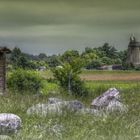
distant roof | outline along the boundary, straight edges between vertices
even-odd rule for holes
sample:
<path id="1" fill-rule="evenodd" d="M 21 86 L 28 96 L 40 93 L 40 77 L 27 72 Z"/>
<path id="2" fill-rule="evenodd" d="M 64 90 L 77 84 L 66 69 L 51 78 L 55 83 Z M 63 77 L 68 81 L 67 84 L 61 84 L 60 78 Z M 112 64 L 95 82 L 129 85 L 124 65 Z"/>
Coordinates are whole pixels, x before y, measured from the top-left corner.
<path id="1" fill-rule="evenodd" d="M 5 47 L 0 47 L 0 53 L 11 53 L 11 50 L 9 48 Z"/>

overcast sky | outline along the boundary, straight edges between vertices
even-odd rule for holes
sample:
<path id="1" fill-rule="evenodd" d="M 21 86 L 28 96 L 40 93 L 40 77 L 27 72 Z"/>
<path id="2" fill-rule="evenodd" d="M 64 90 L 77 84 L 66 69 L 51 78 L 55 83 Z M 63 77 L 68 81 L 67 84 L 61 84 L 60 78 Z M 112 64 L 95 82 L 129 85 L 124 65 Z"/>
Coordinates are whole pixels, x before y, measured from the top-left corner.
<path id="1" fill-rule="evenodd" d="M 140 42 L 140 0 L 76 0 L 0 0 L 0 45 L 6 45 L 12 48 L 15 46 L 21 47 L 22 51 L 30 53 L 37 54 L 41 52 L 45 53 L 49 55 L 54 53 L 58 54 L 63 52 L 68 49 L 76 49 L 82 51 L 86 46 L 93 47 L 97 47 L 102 45 L 107 42 L 121 50 L 126 49 L 128 44 L 130 35 L 133 33 Z"/>

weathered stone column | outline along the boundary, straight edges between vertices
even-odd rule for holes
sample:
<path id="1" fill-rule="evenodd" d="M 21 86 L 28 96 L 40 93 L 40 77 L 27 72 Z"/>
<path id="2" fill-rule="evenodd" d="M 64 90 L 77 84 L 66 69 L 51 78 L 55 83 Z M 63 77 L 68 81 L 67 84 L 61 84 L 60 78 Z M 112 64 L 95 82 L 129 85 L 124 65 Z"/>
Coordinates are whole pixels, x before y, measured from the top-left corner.
<path id="1" fill-rule="evenodd" d="M 1 95 L 5 93 L 6 87 L 6 54 L 11 52 L 8 48 L 4 47 L 0 47 L 0 93 Z"/>

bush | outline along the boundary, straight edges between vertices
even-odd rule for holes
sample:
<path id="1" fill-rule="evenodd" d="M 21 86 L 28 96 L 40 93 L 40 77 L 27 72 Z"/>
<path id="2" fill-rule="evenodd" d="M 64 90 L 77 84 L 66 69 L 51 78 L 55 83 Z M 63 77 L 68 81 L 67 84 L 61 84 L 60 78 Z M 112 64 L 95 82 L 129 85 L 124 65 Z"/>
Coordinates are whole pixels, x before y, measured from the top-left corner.
<path id="1" fill-rule="evenodd" d="M 95 59 L 97 60 L 94 60 L 86 65 L 86 69 L 97 69 L 98 68 L 103 64 L 100 59 Z"/>
<path id="2" fill-rule="evenodd" d="M 140 66 L 136 66 L 135 69 L 136 71 L 140 71 Z"/>
<path id="3" fill-rule="evenodd" d="M 71 88 L 72 92 L 74 95 L 82 97 L 83 96 L 87 96 L 89 94 L 89 90 L 86 86 L 85 83 L 78 78 L 74 78 L 76 79 L 72 80 L 71 84 Z"/>
<path id="4" fill-rule="evenodd" d="M 29 70 L 17 69 L 19 70 L 15 70 L 9 74 L 7 81 L 7 84 L 8 88 L 14 92 L 18 92 L 22 94 L 26 92 L 36 94 L 34 93 L 38 93 L 42 86 L 42 83 L 41 78 L 37 72 Z"/>
<path id="5" fill-rule="evenodd" d="M 62 88 L 67 91 L 68 91 L 69 94 L 72 94 L 78 96 L 76 95 L 80 96 L 84 96 L 88 94 L 88 91 L 83 81 L 81 81 L 80 77 L 79 79 L 79 75 L 81 72 L 81 68 L 80 64 L 81 64 L 79 60 L 78 59 L 74 59 L 73 61 L 72 59 L 70 63 L 66 62 L 65 61 L 62 65 L 62 68 L 58 68 L 52 69 L 53 74 L 55 78 L 59 83 Z"/>

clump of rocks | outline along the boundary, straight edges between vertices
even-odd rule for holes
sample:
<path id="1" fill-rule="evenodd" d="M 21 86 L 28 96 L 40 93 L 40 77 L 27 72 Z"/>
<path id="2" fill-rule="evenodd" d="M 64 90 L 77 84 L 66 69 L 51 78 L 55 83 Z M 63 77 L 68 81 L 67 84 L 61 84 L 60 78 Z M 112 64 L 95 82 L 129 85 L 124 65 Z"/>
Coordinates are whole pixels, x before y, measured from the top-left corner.
<path id="1" fill-rule="evenodd" d="M 0 140 L 11 140 L 13 139 L 9 136 L 5 135 L 0 135 Z"/>
<path id="2" fill-rule="evenodd" d="M 66 111 L 69 113 L 85 114 L 89 114 L 97 116 L 100 116 L 105 113 L 116 112 L 121 112 L 119 113 L 127 112 L 128 109 L 126 105 L 123 104 L 120 100 L 120 94 L 118 90 L 114 88 L 111 88 L 109 89 L 101 95 L 93 99 L 89 108 L 85 107 L 81 101 L 75 100 L 68 101 L 57 98 L 48 98 L 48 102 L 45 104 L 40 103 L 32 106 L 27 110 L 27 114 L 30 115 L 46 116 L 51 115 L 63 115 Z M 21 127 L 21 122 L 22 122 L 20 117 L 14 114 L 8 113 L 1 113 L 0 116 L 0 139 L 5 140 L 11 139 L 9 136 L 9 135 L 17 133 Z M 61 127 L 57 125 L 52 128 L 49 130 L 54 130 L 51 132 L 59 132 L 59 131 Z"/>
<path id="3" fill-rule="evenodd" d="M 33 114 L 41 116 L 46 116 L 51 114 L 52 115 L 61 115 L 66 111 L 72 112 L 80 114 L 87 114 L 100 115 L 104 112 L 115 112 L 113 111 L 125 112 L 127 111 L 127 107 L 122 103 L 120 101 L 120 97 L 119 92 L 118 90 L 114 88 L 110 88 L 110 89 L 106 91 L 106 92 L 99 96 L 94 99 L 91 104 L 90 108 L 86 108 L 83 104 L 83 103 L 77 100 L 67 101 L 57 98 L 49 98 L 47 103 L 45 104 L 41 104 L 41 103 L 34 105 L 27 110 L 27 114 L 29 115 L 33 115 Z"/>
<path id="4" fill-rule="evenodd" d="M 79 110 L 80 109 L 84 108 L 84 106 L 80 101 L 76 100 L 70 101 L 66 101 L 56 98 L 49 98 L 47 103 L 45 104 L 41 104 L 41 103 L 34 105 L 27 110 L 27 114 L 30 115 L 34 114 L 37 115 L 41 116 L 54 115 L 62 115 L 65 110 L 66 112 L 66 110 L 71 112 L 75 112 Z"/>
<path id="5" fill-rule="evenodd" d="M 115 88 L 110 88 L 110 89 L 106 91 L 106 92 L 99 96 L 94 99 L 91 104 L 91 108 L 101 110 L 101 109 L 105 110 L 109 112 L 117 111 L 122 112 L 126 112 L 127 110 L 126 104 L 125 106 L 122 102 L 121 104 L 120 97 L 120 95 L 118 90 Z"/>

